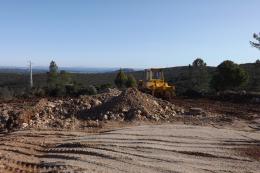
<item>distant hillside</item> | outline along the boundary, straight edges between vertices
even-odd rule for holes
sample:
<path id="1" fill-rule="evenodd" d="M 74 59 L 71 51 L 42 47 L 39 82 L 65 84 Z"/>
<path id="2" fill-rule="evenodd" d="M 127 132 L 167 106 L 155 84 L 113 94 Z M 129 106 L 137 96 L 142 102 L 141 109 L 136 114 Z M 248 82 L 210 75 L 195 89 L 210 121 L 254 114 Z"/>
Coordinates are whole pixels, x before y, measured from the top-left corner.
<path id="1" fill-rule="evenodd" d="M 71 74 L 72 78 L 75 82 L 80 83 L 86 86 L 89 85 L 98 85 L 110 83 L 110 84 L 114 84 L 114 81 L 117 71 L 113 70 L 115 71 L 109 72 L 101 73 L 76 73 L 76 72 Z M 28 86 L 29 76 L 28 71 L 25 73 L 4 72 L 4 73 L 0 71 L 0 87 L 6 86 L 13 87 L 18 88 L 16 87 Z M 174 67 L 168 68 L 164 68 L 165 80 L 177 85 L 177 88 L 179 84 L 181 87 L 185 87 L 185 85 L 183 86 L 181 77 L 189 72 L 189 67 L 187 66 L 180 66 L 178 67 Z M 46 73 L 38 73 L 33 75 L 34 78 L 34 82 L 35 86 L 45 86 L 46 84 Z M 135 71 L 127 69 L 127 73 L 133 74 L 137 80 L 143 79 L 145 78 L 144 73 L 143 71 Z M 253 63 L 250 63 L 246 64 L 241 64 L 242 67 L 248 72 L 251 77 L 254 72 L 254 65 Z M 216 68 L 217 67 L 208 67 L 209 76 L 211 77 L 214 72 Z"/>
<path id="2" fill-rule="evenodd" d="M 21 74 L 28 73 L 29 71 L 29 69 L 28 68 L 24 68 L 20 67 L 22 68 L 16 67 L 0 67 L 0 73 L 14 73 L 14 74 L 16 73 Z M 45 73 L 49 70 L 45 69 L 47 70 L 43 69 L 34 69 L 33 73 Z"/>
<path id="3" fill-rule="evenodd" d="M 71 73 L 99 73 L 114 72 L 119 70 L 120 68 L 115 67 L 113 68 L 104 68 L 86 67 L 59 67 L 59 70 L 64 70 Z M 24 67 L 0 67 L 0 73 L 26 73 L 30 70 L 28 68 Z M 34 68 L 33 66 L 33 73 L 45 73 L 49 70 L 48 67 L 35 66 Z M 135 69 L 129 68 L 124 68 L 123 70 L 127 72 L 131 72 L 136 70 Z"/>
<path id="4" fill-rule="evenodd" d="M 121 68 L 114 71 L 115 72 L 119 72 L 121 70 L 125 72 L 126 73 L 137 71 L 137 70 L 130 68 Z"/>

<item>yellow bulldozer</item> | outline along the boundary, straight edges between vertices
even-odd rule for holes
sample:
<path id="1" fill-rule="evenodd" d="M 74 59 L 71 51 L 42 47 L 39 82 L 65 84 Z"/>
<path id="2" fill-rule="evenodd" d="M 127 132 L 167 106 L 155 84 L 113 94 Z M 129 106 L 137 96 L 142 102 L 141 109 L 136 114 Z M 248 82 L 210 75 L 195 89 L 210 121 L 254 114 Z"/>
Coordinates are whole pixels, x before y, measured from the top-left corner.
<path id="1" fill-rule="evenodd" d="M 165 82 L 164 78 L 164 74 L 162 69 L 160 68 L 150 68 L 152 69 L 147 69 L 143 72 L 145 72 L 145 78 L 144 80 L 140 80 L 138 84 L 138 89 L 146 93 L 152 94 L 153 96 L 163 98 L 169 100 L 174 96 L 175 96 L 175 86 L 172 86 Z"/>

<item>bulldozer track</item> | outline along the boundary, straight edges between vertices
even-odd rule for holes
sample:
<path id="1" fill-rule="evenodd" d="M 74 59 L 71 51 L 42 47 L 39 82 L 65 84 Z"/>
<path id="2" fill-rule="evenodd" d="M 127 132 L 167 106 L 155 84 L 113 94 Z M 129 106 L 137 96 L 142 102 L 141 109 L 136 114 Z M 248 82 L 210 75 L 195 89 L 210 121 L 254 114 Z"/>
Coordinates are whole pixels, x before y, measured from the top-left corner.
<path id="1" fill-rule="evenodd" d="M 39 172 L 43 173 L 48 172 L 68 172 L 68 170 L 74 171 L 72 170 L 76 168 L 74 168 L 70 166 L 56 164 L 46 163 L 33 163 L 16 160 L 4 157 L 5 156 L 1 156 L 0 158 L 1 162 L 3 165 L 3 170 L 6 172 L 15 172 L 32 173 Z"/>
<path id="2" fill-rule="evenodd" d="M 255 160 L 256 156 L 253 158 L 242 156 L 235 152 L 234 148 L 246 148 L 249 146 L 259 146 L 260 142 L 260 133 L 255 133 L 224 129 L 218 129 L 210 127 L 191 126 L 183 125 L 147 125 L 143 126 L 131 127 L 95 134 L 90 134 L 82 132 L 54 131 L 19 131 L 0 136 L 0 173 L 71 173 L 114 172 L 161 172 L 165 173 L 180 172 L 257 172 L 260 168 L 259 160 Z"/>

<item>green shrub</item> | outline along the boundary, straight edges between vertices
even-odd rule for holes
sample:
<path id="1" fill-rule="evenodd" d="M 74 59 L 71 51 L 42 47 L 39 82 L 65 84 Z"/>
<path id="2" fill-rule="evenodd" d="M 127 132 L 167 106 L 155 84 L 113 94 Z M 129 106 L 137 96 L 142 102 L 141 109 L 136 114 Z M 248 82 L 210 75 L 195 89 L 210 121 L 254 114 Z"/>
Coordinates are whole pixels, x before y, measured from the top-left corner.
<path id="1" fill-rule="evenodd" d="M 233 62 L 228 60 L 223 62 L 219 65 L 217 67 L 216 73 L 214 74 L 212 79 L 211 82 L 211 86 L 218 91 L 223 90 L 232 89 L 236 89 L 244 85 L 248 82 L 248 75 L 246 71 L 237 64 L 236 64 Z"/>
<path id="2" fill-rule="evenodd" d="M 44 88 L 36 87 L 38 88 L 33 88 L 32 93 L 34 96 L 39 97 L 45 97 L 46 96 L 46 92 L 45 92 Z"/>
<path id="3" fill-rule="evenodd" d="M 55 97 L 59 97 L 67 95 L 66 94 L 66 89 L 64 85 L 60 85 L 58 84 L 54 87 L 48 88 L 48 92 L 49 96 Z"/>
<path id="4" fill-rule="evenodd" d="M 131 75 L 131 74 L 127 76 L 127 80 L 125 84 L 126 87 L 128 88 L 132 87 L 136 87 L 137 85 L 136 79 L 135 79 L 133 75 Z"/>
<path id="5" fill-rule="evenodd" d="M 96 95 L 97 93 L 97 89 L 94 87 L 96 86 L 90 85 L 87 87 L 88 95 Z"/>
<path id="6" fill-rule="evenodd" d="M 1 89 L 0 87 L 0 98 L 6 100 L 11 100 L 13 98 L 13 94 L 12 90 L 6 87 L 2 87 Z"/>
<path id="7" fill-rule="evenodd" d="M 111 83 L 107 83 L 105 84 L 101 84 L 100 86 L 96 87 L 97 89 L 101 91 L 107 89 L 108 88 L 112 88 L 113 87 Z"/>

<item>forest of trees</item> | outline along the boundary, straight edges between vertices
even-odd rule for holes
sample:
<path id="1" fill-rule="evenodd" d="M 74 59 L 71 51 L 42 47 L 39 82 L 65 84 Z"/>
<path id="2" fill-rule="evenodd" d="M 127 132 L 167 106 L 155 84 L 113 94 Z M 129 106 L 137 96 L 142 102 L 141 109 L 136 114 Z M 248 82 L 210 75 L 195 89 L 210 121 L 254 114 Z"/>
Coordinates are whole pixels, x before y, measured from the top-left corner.
<path id="1" fill-rule="evenodd" d="M 126 72 L 122 70 L 115 72 L 99 74 L 81 74 L 69 73 L 62 70 L 60 71 L 58 66 L 54 61 L 50 62 L 49 71 L 45 74 L 34 74 L 34 86 L 31 90 L 28 83 L 29 79 L 29 75 L 13 74 L 0 74 L 0 98 L 10 99 L 14 97 L 32 97 L 36 96 L 40 97 L 51 96 L 55 97 L 68 96 L 90 95 L 101 92 L 105 89 L 111 87 L 125 88 L 130 87 L 137 87 L 137 80 L 144 79 L 144 75 L 143 71 L 130 72 Z M 219 91 L 228 90 L 233 90 L 237 91 L 242 90 L 260 92 L 260 61 L 257 59 L 255 63 L 239 65 L 231 61 L 225 61 L 216 67 L 209 67 L 202 58 L 196 58 L 190 65 L 182 67 L 176 67 L 164 69 L 166 81 L 176 86 L 176 91 L 177 95 L 187 95 L 185 96 L 195 95 L 202 96 L 208 94 L 213 94 Z"/>
<path id="2" fill-rule="evenodd" d="M 143 71 L 130 72 L 126 72 L 122 69 L 116 72 L 96 74 L 83 74 L 69 73 L 63 70 L 60 71 L 58 66 L 54 61 L 50 62 L 49 71 L 45 74 L 34 74 L 34 87 L 30 90 L 29 83 L 29 75 L 15 74 L 0 74 L 0 98 L 10 99 L 14 97 L 53 96 L 74 96 L 95 94 L 101 92 L 105 89 L 111 87 L 125 88 L 130 87 L 136 87 L 138 80 L 144 79 L 144 75 Z M 209 67 L 202 58 L 196 58 L 189 66 L 168 68 L 164 69 L 166 81 L 176 86 L 176 91 L 177 95 L 195 95 L 202 96 L 208 94 L 213 94 L 219 91 L 228 90 L 233 90 L 237 91 L 242 90 L 260 92 L 260 61 L 256 59 L 255 63 L 239 65 L 229 60 L 223 62 L 216 67 Z"/>

